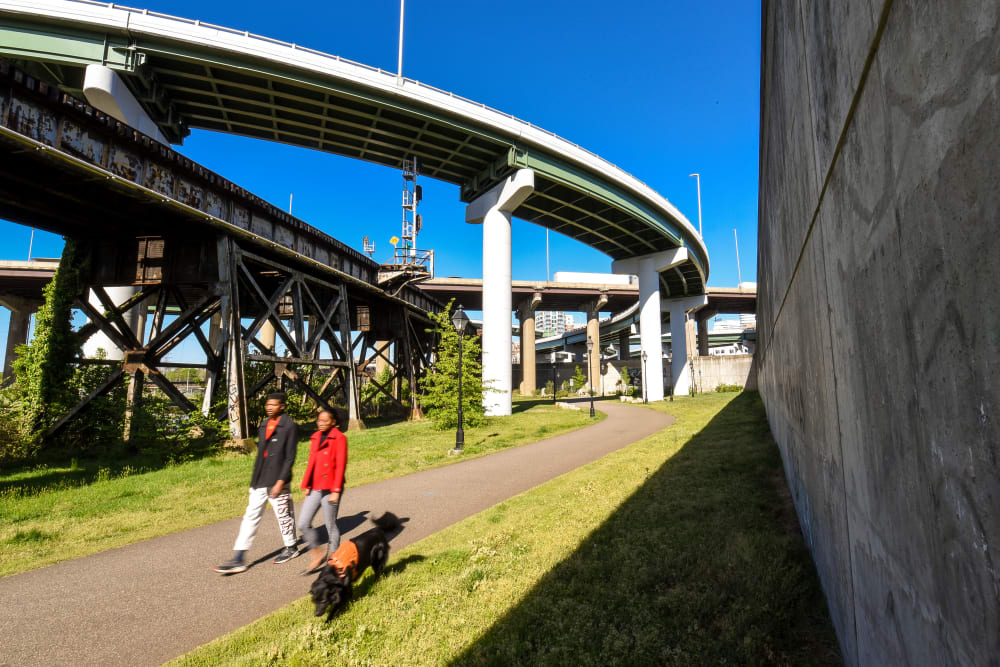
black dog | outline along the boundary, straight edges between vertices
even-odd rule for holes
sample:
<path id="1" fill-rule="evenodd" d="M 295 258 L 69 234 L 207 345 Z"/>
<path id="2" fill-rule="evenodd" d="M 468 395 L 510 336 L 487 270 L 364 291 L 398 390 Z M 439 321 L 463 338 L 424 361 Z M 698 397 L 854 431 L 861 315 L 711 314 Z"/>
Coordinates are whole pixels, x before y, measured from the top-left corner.
<path id="1" fill-rule="evenodd" d="M 340 611 L 351 599 L 353 584 L 370 565 L 377 576 L 383 571 L 389 555 L 389 545 L 385 532 L 400 528 L 401 520 L 389 511 L 380 517 L 372 520 L 375 527 L 349 540 L 344 541 L 330 557 L 327 563 L 311 586 L 311 594 L 315 607 L 315 616 L 321 616 L 329 608 L 331 617 Z"/>

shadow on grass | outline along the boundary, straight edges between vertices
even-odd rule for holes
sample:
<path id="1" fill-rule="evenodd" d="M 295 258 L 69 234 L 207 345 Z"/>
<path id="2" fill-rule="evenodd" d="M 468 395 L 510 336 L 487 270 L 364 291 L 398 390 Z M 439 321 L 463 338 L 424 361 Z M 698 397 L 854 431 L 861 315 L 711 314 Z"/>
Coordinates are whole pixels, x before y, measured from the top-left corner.
<path id="1" fill-rule="evenodd" d="M 181 454 L 166 447 L 157 450 L 154 446 L 144 446 L 139 452 L 130 452 L 127 443 L 121 442 L 108 445 L 101 454 L 57 451 L 47 451 L 35 461 L 3 467 L 0 482 L 0 496 L 15 496 L 28 497 L 55 490 L 85 486 L 101 480 L 126 475 L 154 472 L 180 462 L 190 462 L 212 457 L 226 451 L 221 442 L 208 445 L 188 448 Z M 299 447 L 308 450 L 308 437 L 315 429 L 315 423 L 298 423 Z"/>
<path id="2" fill-rule="evenodd" d="M 453 662 L 458 665 L 497 664 L 842 664 L 818 578 L 801 535 L 782 472 L 780 454 L 770 434 L 758 394 L 748 393 L 738 396 L 658 470 L 565 560 L 560 563 L 512 610 Z M 669 428 L 659 437 L 670 438 Z"/>
<path id="3" fill-rule="evenodd" d="M 542 398 L 522 398 L 512 402 L 512 414 L 515 414 L 529 410 L 540 405 L 551 405 L 553 401 Z"/>
<path id="4" fill-rule="evenodd" d="M 0 479 L 0 495 L 16 495 L 27 497 L 59 489 L 85 486 L 104 479 L 158 470 L 176 463 L 175 458 L 166 453 L 144 452 L 126 456 L 123 448 L 121 452 L 115 452 L 98 456 L 85 456 L 72 453 L 54 454 L 29 464 L 8 467 L 3 470 L 4 479 Z M 185 460 L 196 460 L 217 454 L 221 450 L 214 448 L 185 457 Z"/>

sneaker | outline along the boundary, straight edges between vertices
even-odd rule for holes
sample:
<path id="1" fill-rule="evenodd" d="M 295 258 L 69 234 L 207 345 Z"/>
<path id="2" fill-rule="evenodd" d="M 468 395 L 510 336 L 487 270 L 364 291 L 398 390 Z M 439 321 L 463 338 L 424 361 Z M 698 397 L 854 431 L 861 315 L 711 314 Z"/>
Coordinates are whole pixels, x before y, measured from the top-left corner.
<path id="1" fill-rule="evenodd" d="M 273 561 L 274 564 L 280 564 L 288 561 L 300 555 L 300 553 L 295 546 L 289 546 L 291 547 L 286 547 L 277 555 Z"/>
<path id="2" fill-rule="evenodd" d="M 219 574 L 234 574 L 243 572 L 248 569 L 247 565 L 242 561 L 233 559 L 212 569 Z"/>

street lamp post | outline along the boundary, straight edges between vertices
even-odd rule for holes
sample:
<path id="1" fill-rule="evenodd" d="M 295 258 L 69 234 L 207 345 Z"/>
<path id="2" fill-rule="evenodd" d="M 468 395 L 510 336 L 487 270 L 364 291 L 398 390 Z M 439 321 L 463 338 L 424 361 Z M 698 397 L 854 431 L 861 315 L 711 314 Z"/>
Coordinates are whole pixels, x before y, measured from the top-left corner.
<path id="1" fill-rule="evenodd" d="M 588 357 L 587 361 L 588 375 L 588 392 L 590 396 L 590 417 L 595 418 L 594 401 L 593 395 L 594 395 L 592 379 L 592 373 L 591 369 L 592 363 L 592 358 L 594 343 L 593 339 L 588 337 L 587 342 L 587 351 Z"/>
<path id="2" fill-rule="evenodd" d="M 648 356 L 645 350 L 641 352 L 641 356 L 643 367 L 642 377 L 643 385 L 643 403 L 648 403 L 647 392 L 647 375 L 646 364 Z"/>
<path id="3" fill-rule="evenodd" d="M 463 350 L 464 334 L 469 323 L 469 319 L 465 312 L 460 304 L 450 319 L 458 332 L 459 340 L 458 369 L 458 405 L 457 416 L 458 422 L 456 434 L 456 443 L 453 452 L 459 453 L 463 450 L 464 444 L 463 415 L 462 378 L 463 373 L 462 354 Z"/>
<path id="4" fill-rule="evenodd" d="M 702 209 L 701 205 L 700 184 L 700 173 L 689 174 L 689 177 L 696 177 L 697 186 L 697 190 L 699 222 L 699 236 L 703 238 L 702 225 Z"/>

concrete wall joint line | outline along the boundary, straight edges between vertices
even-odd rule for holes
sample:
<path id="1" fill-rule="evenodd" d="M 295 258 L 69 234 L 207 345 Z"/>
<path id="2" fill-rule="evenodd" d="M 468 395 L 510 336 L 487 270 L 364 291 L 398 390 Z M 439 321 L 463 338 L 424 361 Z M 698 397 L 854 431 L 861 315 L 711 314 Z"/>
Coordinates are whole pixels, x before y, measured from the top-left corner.
<path id="1" fill-rule="evenodd" d="M 848 483 L 844 449 L 844 437 L 841 419 L 838 375 L 835 371 L 832 375 L 833 383 L 834 411 L 837 428 L 837 443 L 840 454 L 840 468 L 844 507 L 844 523 L 846 531 L 849 576 L 851 614 L 854 637 L 853 641 L 854 653 L 853 664 L 860 665 L 859 647 L 860 641 L 857 620 L 857 601 L 855 591 L 856 574 L 854 557 L 850 506 L 848 495 Z M 824 289 L 826 298 L 828 334 L 830 338 L 829 354 L 831 362 L 831 368 L 836 368 L 836 357 L 834 350 L 833 312 L 830 302 L 830 289 Z M 825 253 L 820 253 L 823 264 L 823 275 L 825 281 L 827 274 Z"/>
<path id="2" fill-rule="evenodd" d="M 867 54 L 857 88 L 853 97 L 834 151 L 831 158 L 817 202 L 794 267 L 784 291 L 780 306 L 771 323 L 767 342 L 764 351 L 764 355 L 768 354 L 774 338 L 774 333 L 801 265 L 819 215 L 825 195 L 846 140 L 848 131 L 851 127 L 859 103 L 866 86 L 869 74 L 874 62 L 894 0 L 885 0 L 876 30 Z"/>

